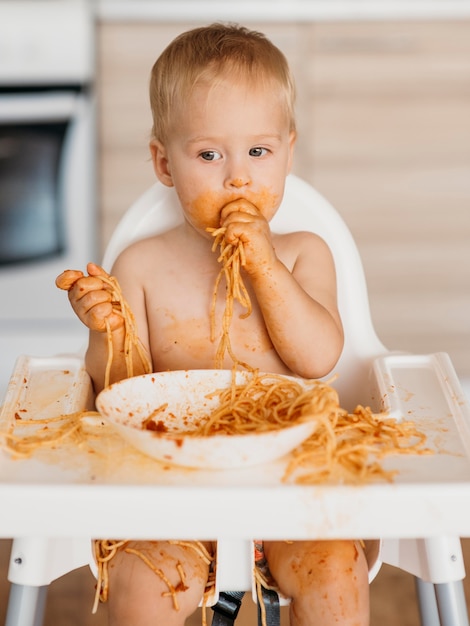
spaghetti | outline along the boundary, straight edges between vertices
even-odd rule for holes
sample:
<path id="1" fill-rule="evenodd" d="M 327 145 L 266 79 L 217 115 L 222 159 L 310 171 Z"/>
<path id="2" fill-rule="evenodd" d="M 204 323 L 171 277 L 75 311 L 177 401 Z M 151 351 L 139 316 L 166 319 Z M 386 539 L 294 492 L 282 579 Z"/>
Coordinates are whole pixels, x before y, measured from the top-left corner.
<path id="1" fill-rule="evenodd" d="M 89 417 L 100 417 L 100 414 L 94 411 L 81 411 L 76 413 L 44 419 L 23 419 L 19 413 L 15 413 L 13 422 L 7 431 L 0 434 L 0 448 L 9 453 L 15 459 L 30 457 L 37 449 L 52 448 L 66 440 L 78 443 L 84 440 L 86 436 L 83 429 L 83 419 Z M 24 434 L 23 427 L 27 427 L 28 434 Z M 54 428 L 49 428 L 50 424 L 54 424 Z"/>
<path id="2" fill-rule="evenodd" d="M 142 345 L 138 336 L 134 315 L 123 295 L 117 279 L 113 276 L 104 273 L 95 277 L 100 279 L 110 294 L 113 313 L 122 317 L 124 326 L 124 356 L 125 360 L 127 377 L 132 377 L 134 374 L 134 357 L 136 353 L 140 360 L 144 373 L 150 373 L 152 370 L 152 365 L 146 351 Z M 107 349 L 108 355 L 105 369 L 104 384 L 104 388 L 110 385 L 110 373 L 114 358 L 113 349 L 113 337 L 111 328 L 109 322 L 109 318 L 105 318 L 104 322 L 107 339 Z M 61 289 L 68 291 L 73 287 L 78 280 L 84 276 L 81 271 L 73 270 L 65 270 L 56 280 L 56 285 Z"/>
<path id="3" fill-rule="evenodd" d="M 137 330 L 134 316 L 127 302 L 124 298 L 120 287 L 116 278 L 112 276 L 100 275 L 100 279 L 108 286 L 111 293 L 113 312 L 123 317 L 124 326 L 124 354 L 126 365 L 127 377 L 132 377 L 134 374 L 134 355 L 137 354 L 143 367 L 143 373 L 152 373 L 152 365 L 147 353 L 143 347 L 137 334 Z M 110 385 L 110 373 L 113 361 L 113 352 L 112 331 L 111 331 L 108 318 L 105 319 L 108 349 L 108 357 L 105 372 L 104 388 Z"/>
<path id="4" fill-rule="evenodd" d="M 215 358 L 215 366 L 218 370 L 223 367 L 225 354 L 228 353 L 235 365 L 250 370 L 254 370 L 251 366 L 239 360 L 235 355 L 231 345 L 230 336 L 230 327 L 234 310 L 234 302 L 238 301 L 246 311 L 239 316 L 244 320 L 251 314 L 252 306 L 250 297 L 243 280 L 240 270 L 245 264 L 245 257 L 243 244 L 240 239 L 234 244 L 230 244 L 225 241 L 226 228 L 222 227 L 217 229 L 207 228 L 214 238 L 212 251 L 219 249 L 218 261 L 222 266 L 215 281 L 210 312 L 211 341 L 215 341 L 216 333 L 216 306 L 219 287 L 224 276 L 226 284 L 225 306 L 222 318 L 222 332 Z"/>
<path id="5" fill-rule="evenodd" d="M 232 383 L 228 388 L 215 391 L 206 397 L 218 399 L 218 406 L 208 414 L 202 416 L 194 422 L 195 428 L 185 431 L 177 431 L 174 436 L 201 437 L 208 437 L 216 435 L 240 435 L 279 430 L 306 421 L 317 420 L 322 416 L 327 416 L 339 408 L 337 392 L 325 383 L 318 381 L 300 381 L 277 374 L 261 374 L 254 371 L 247 382 L 236 384 L 236 375 L 232 375 Z M 168 405 L 164 404 L 157 408 L 142 423 L 142 428 L 154 431 L 166 432 L 161 426 L 161 413 Z"/>
<path id="6" fill-rule="evenodd" d="M 320 416 L 318 425 L 311 437 L 294 450 L 283 479 L 285 481 L 294 476 L 297 484 L 316 484 L 331 481 L 352 484 L 361 484 L 378 480 L 392 481 L 396 471 L 386 471 L 377 460 L 390 455 L 417 454 L 431 454 L 430 450 L 424 447 L 426 436 L 410 421 L 398 421 L 383 414 L 374 414 L 369 407 L 358 406 L 351 414 L 340 408 L 326 416 Z"/>

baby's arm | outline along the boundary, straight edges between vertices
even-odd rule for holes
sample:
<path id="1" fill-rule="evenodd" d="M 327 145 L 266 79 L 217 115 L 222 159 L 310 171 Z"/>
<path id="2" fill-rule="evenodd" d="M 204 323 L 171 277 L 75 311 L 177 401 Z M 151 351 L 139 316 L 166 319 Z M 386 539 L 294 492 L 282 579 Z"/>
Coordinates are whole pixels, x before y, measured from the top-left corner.
<path id="1" fill-rule="evenodd" d="M 343 345 L 343 331 L 336 300 L 336 278 L 334 264 L 330 250 L 323 240 L 311 233 L 297 233 L 291 236 L 291 247 L 295 247 L 291 272 L 279 259 L 273 246 L 269 223 L 256 211 L 242 207 L 243 211 L 235 210 L 228 205 L 222 213 L 222 223 L 227 228 L 226 239 L 233 244 L 238 238 L 243 242 L 246 260 L 245 269 L 253 288 L 272 342 L 281 359 L 294 373 L 307 378 L 318 378 L 329 373 L 336 363 L 341 353 Z"/>
<path id="2" fill-rule="evenodd" d="M 260 307 L 272 342 L 280 357 L 293 372 L 307 378 L 318 378 L 327 374 L 332 370 L 340 356 L 343 345 L 343 330 L 336 302 L 336 276 L 330 251 L 322 240 L 308 233 L 299 233 L 296 237 L 299 252 L 292 272 L 277 258 L 274 263 L 259 267 L 250 277 Z"/>
<path id="3" fill-rule="evenodd" d="M 82 272 L 68 270 L 59 276 L 56 281 L 57 286 L 68 291 L 72 307 L 79 318 L 90 330 L 89 344 L 85 359 L 88 372 L 93 381 L 94 388 L 97 393 L 104 387 L 105 375 L 111 340 L 111 347 L 113 355 L 112 366 L 110 372 L 110 383 L 115 382 L 127 377 L 127 364 L 125 354 L 125 328 L 123 318 L 116 309 L 116 303 L 112 301 L 112 289 L 106 279 L 110 277 L 102 268 L 90 262 L 87 267 L 88 276 L 84 276 Z M 133 362 L 134 376 L 144 372 L 142 361 L 136 357 Z M 108 337 L 108 328 L 111 333 Z"/>

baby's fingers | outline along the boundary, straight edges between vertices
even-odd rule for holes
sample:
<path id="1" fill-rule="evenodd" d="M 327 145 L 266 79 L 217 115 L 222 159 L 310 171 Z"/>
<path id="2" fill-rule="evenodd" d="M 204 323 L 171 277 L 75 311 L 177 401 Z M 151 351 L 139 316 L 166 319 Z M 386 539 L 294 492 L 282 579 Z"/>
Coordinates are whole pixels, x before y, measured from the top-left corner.
<path id="1" fill-rule="evenodd" d="M 76 282 L 78 280 L 84 276 L 83 272 L 76 270 L 65 270 L 56 278 L 55 283 L 58 288 L 64 290 L 69 291 Z"/>
<path id="2" fill-rule="evenodd" d="M 104 333 L 109 325 L 110 330 L 115 330 L 123 325 L 124 321 L 122 316 L 115 312 L 111 302 L 102 302 L 104 303 L 94 305 L 86 314 L 88 322 L 86 323 L 89 329 Z"/>
<path id="3" fill-rule="evenodd" d="M 226 204 L 221 211 L 221 222 L 224 226 L 228 219 L 243 219 L 244 216 L 258 216 L 260 213 L 256 206 L 244 198 L 240 198 Z"/>
<path id="4" fill-rule="evenodd" d="M 107 321 L 110 327 L 112 331 L 123 325 L 123 317 L 114 311 L 111 299 L 111 294 L 107 291 L 103 289 L 92 289 L 87 291 L 84 290 L 82 295 L 71 300 L 73 308 L 78 316 L 87 327 L 91 330 L 102 332 L 107 331 Z M 89 277 L 85 279 L 89 285 L 92 280 L 101 283 L 101 280 Z M 70 293 L 80 290 L 80 280 Z"/>
<path id="5" fill-rule="evenodd" d="M 100 266 L 94 263 L 91 262 L 87 264 L 87 270 L 89 275 L 97 277 L 101 276 L 109 278 L 109 274 Z"/>
<path id="6" fill-rule="evenodd" d="M 79 279 L 84 277 L 83 271 L 77 270 L 64 270 L 56 279 L 55 283 L 58 288 L 68 291 L 72 288 Z M 88 263 L 87 268 L 89 276 L 97 277 L 101 276 L 110 277 L 105 270 L 99 266 L 93 263 Z"/>

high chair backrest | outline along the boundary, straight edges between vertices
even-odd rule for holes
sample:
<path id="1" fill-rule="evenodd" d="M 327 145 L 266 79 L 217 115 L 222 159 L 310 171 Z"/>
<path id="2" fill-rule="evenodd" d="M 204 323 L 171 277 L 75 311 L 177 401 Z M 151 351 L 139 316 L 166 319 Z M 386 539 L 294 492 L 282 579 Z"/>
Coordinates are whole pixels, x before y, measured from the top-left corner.
<path id="1" fill-rule="evenodd" d="M 361 260 L 357 248 L 349 230 L 337 211 L 311 185 L 291 174 L 287 180 L 283 201 L 271 224 L 273 232 L 281 233 L 297 231 L 312 231 L 322 237 L 331 249 L 336 266 L 338 302 L 344 328 L 345 342 L 343 351 L 339 361 L 329 376 L 337 375 L 334 385 L 339 391 L 341 403 L 345 408 L 353 408 L 358 403 L 364 404 L 371 401 L 368 378 L 371 360 L 386 351 L 375 332 L 371 318 L 366 283 Z M 104 268 L 109 271 L 120 252 L 134 241 L 168 230 L 182 222 L 183 216 L 175 190 L 156 182 L 130 208 L 122 218 L 109 242 L 103 261 Z"/>

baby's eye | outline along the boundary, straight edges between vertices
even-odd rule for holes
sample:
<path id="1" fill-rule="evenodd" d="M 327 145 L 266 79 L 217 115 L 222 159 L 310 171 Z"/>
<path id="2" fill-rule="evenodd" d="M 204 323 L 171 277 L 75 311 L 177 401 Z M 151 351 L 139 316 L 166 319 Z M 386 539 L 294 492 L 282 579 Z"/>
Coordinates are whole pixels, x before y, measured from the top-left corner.
<path id="1" fill-rule="evenodd" d="M 217 160 L 221 158 L 221 154 L 216 151 L 210 150 L 209 151 L 205 151 L 200 153 L 200 157 L 204 160 L 209 161 L 213 161 Z"/>
<path id="2" fill-rule="evenodd" d="M 250 156 L 255 157 L 260 157 L 265 155 L 269 151 L 265 148 L 259 147 L 255 147 L 251 149 L 250 148 L 249 154 Z"/>

